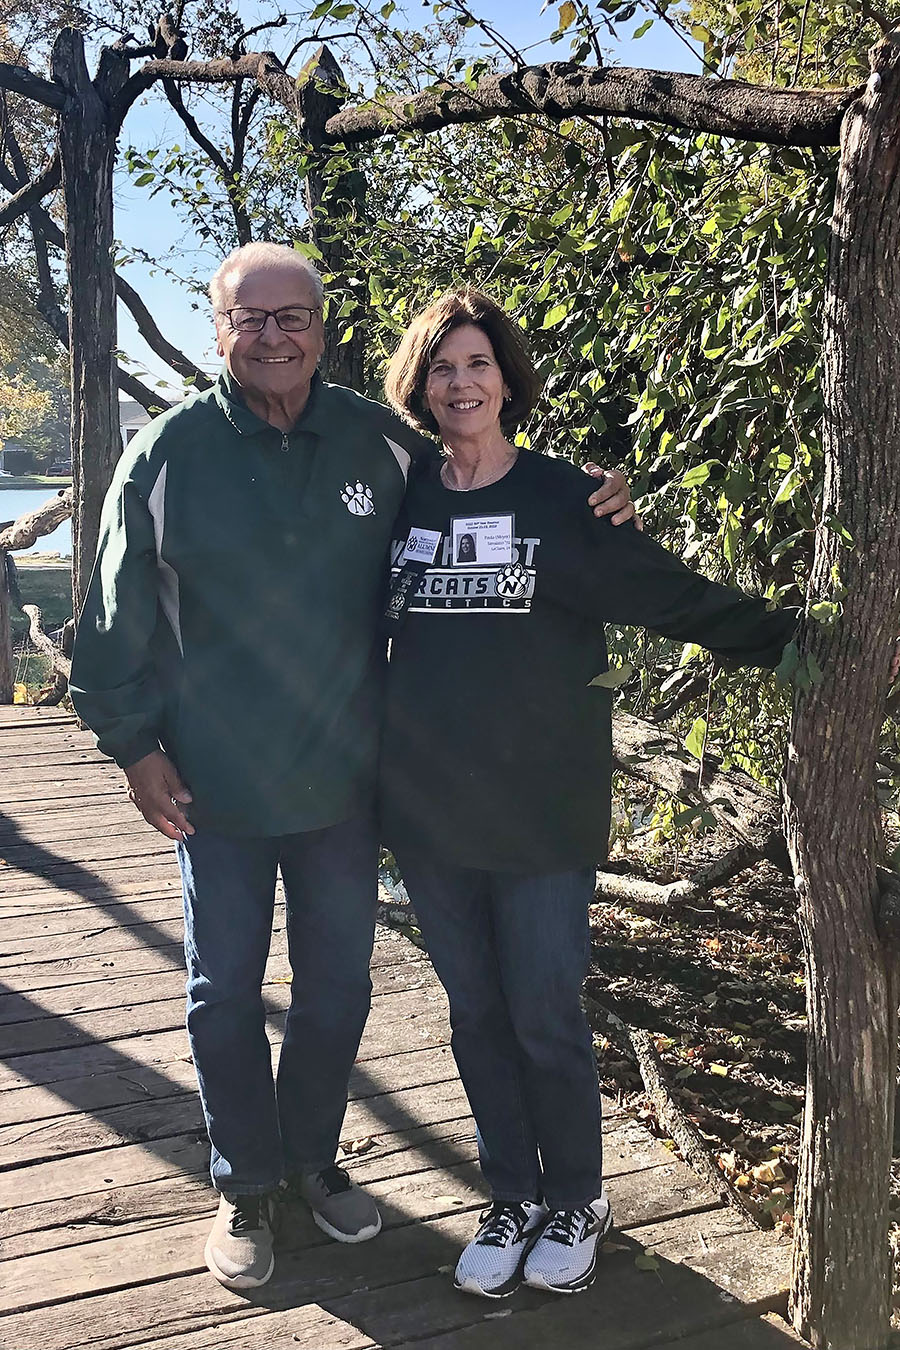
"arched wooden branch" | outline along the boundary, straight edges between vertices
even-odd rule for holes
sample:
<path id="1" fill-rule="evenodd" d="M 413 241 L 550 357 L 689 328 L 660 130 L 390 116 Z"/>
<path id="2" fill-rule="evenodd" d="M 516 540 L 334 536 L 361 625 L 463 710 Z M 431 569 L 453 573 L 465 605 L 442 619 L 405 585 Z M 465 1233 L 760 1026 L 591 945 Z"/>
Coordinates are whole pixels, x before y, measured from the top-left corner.
<path id="1" fill-rule="evenodd" d="M 780 145 L 815 146 L 838 144 L 841 118 L 861 90 L 826 92 L 810 90 L 767 88 L 731 80 L 611 66 L 598 68 L 562 63 L 551 63 L 510 73 L 486 75 L 472 87 L 447 84 L 407 99 L 399 97 L 346 110 L 330 118 L 325 129 L 332 141 L 360 142 L 405 131 L 432 131 L 449 124 L 481 122 L 497 117 L 543 113 L 557 120 L 581 115 L 608 114 Z"/>

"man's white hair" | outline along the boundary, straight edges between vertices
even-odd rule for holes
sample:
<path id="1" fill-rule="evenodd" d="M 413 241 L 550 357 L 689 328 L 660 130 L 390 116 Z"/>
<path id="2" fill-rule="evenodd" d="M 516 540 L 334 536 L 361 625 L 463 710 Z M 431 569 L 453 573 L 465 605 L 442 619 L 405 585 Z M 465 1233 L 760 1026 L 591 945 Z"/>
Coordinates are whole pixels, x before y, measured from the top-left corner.
<path id="1" fill-rule="evenodd" d="M 213 307 L 217 311 L 227 308 L 231 280 L 239 273 L 245 275 L 251 269 L 262 270 L 271 267 L 291 267 L 302 273 L 312 287 L 316 304 L 321 306 L 324 292 L 322 277 L 312 263 L 292 247 L 268 242 L 251 242 L 236 249 L 224 259 L 209 283 L 209 294 Z"/>

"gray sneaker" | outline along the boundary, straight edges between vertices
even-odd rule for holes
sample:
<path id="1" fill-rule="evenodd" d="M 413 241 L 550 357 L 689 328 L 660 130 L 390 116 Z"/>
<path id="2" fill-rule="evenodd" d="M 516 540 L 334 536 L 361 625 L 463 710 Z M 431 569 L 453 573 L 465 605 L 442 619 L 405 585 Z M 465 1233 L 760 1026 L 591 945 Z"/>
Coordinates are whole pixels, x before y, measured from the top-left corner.
<path id="1" fill-rule="evenodd" d="M 222 1193 L 216 1218 L 205 1248 L 206 1264 L 217 1280 L 230 1289 L 246 1289 L 262 1285 L 270 1279 L 275 1265 L 273 1250 L 273 1201 L 270 1195 L 239 1196 Z"/>
<path id="2" fill-rule="evenodd" d="M 314 1221 L 321 1230 L 339 1242 L 350 1243 L 361 1242 L 375 1237 L 381 1231 L 382 1219 L 374 1201 L 351 1179 L 346 1171 L 335 1164 L 317 1173 L 308 1174 L 294 1178 L 292 1189 L 310 1205 Z"/>

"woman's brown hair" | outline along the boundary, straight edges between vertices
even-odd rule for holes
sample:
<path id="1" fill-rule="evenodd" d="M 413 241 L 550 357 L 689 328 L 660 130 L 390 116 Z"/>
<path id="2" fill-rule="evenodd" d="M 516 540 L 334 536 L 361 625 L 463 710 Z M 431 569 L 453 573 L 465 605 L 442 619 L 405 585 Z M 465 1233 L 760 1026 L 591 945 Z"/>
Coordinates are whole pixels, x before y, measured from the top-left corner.
<path id="1" fill-rule="evenodd" d="M 504 432 L 510 431 L 531 412 L 541 392 L 541 382 L 532 363 L 522 332 L 493 300 L 471 287 L 445 294 L 414 318 L 389 364 L 385 381 L 385 390 L 388 400 L 398 413 L 420 430 L 435 434 L 439 429 L 425 402 L 425 386 L 430 365 L 440 344 L 454 328 L 469 324 L 479 327 L 489 339 L 510 395 L 504 404 L 500 419 Z"/>

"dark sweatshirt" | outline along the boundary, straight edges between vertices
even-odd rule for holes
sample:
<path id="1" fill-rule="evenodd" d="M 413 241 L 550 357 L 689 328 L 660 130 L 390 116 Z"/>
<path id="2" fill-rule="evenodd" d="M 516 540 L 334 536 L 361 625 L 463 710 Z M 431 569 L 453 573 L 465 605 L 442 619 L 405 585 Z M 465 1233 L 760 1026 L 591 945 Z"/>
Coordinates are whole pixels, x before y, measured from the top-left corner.
<path id="1" fill-rule="evenodd" d="M 392 849 L 423 851 L 443 861 L 480 869 L 536 873 L 596 863 L 606 857 L 610 815 L 611 751 L 610 692 L 590 682 L 608 668 L 603 623 L 645 626 L 671 638 L 702 644 L 721 657 L 752 666 L 774 667 L 797 625 L 796 611 L 768 611 L 764 602 L 707 580 L 630 524 L 618 527 L 594 517 L 586 504 L 585 475 L 564 461 L 525 451 L 500 481 L 472 492 L 446 490 L 433 460 L 411 479 L 392 549 L 392 599 L 385 612 L 392 643 L 380 781 L 383 839 Z M 402 563 L 409 536 L 419 540 L 418 558 L 436 543 L 434 562 Z"/>

